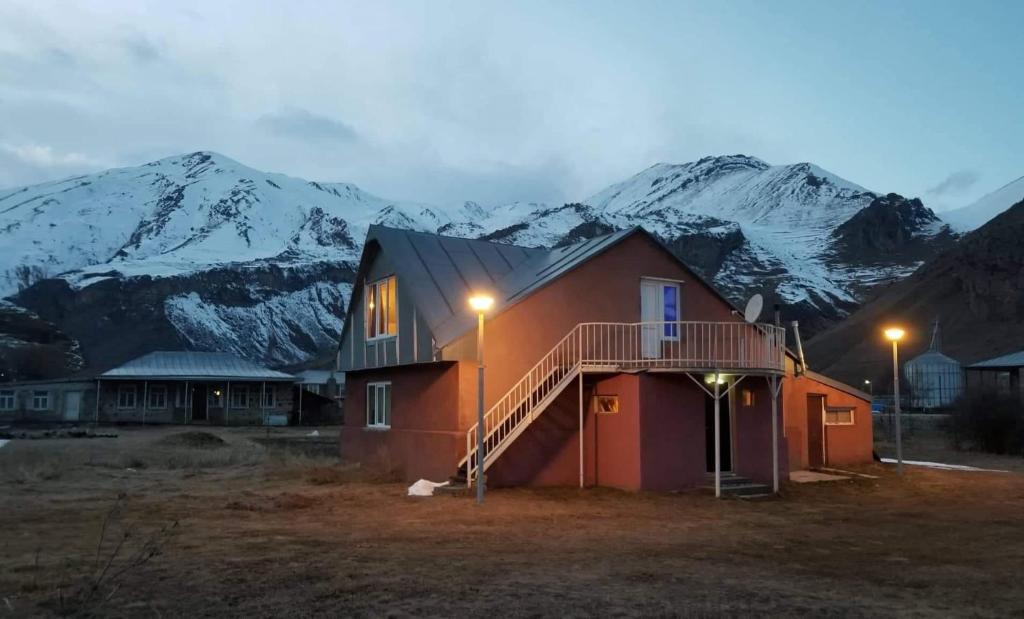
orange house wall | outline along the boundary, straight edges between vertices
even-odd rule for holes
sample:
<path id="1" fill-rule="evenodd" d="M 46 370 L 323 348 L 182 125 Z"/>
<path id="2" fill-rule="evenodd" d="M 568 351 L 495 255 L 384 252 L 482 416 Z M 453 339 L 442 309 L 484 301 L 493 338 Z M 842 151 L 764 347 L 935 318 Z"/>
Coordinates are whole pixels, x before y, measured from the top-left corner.
<path id="1" fill-rule="evenodd" d="M 640 322 L 640 279 L 646 277 L 681 280 L 681 320 L 739 321 L 726 303 L 662 248 L 642 235 L 634 235 L 486 321 L 485 362 L 487 366 L 485 400 L 487 409 L 497 400 L 580 322 Z M 474 330 L 453 343 L 445 355 L 474 356 L 476 335 Z"/>
<path id="2" fill-rule="evenodd" d="M 826 406 L 850 406 L 854 408 L 854 424 L 841 426 L 835 425 L 825 426 L 825 456 L 827 466 L 837 466 L 859 464 L 871 462 L 873 457 L 873 434 L 870 402 L 807 376 L 787 376 L 783 384 L 783 403 L 785 415 L 785 427 L 790 463 L 793 470 L 809 467 L 807 437 L 807 395 L 824 395 Z"/>
<path id="3" fill-rule="evenodd" d="M 340 429 L 340 450 L 343 458 L 399 471 L 404 479 L 411 482 L 421 478 L 443 480 L 455 473 L 458 463 L 465 451 L 465 432 L 463 428 L 468 414 L 467 401 L 475 395 L 476 367 L 468 363 L 443 362 L 384 369 L 367 370 L 349 373 L 346 378 L 346 400 L 344 425 Z M 366 428 L 367 383 L 391 381 L 392 405 L 391 428 L 387 430 Z"/>
<path id="4" fill-rule="evenodd" d="M 632 490 L 669 491 L 707 484 L 705 432 L 705 394 L 695 383 L 681 374 L 640 373 L 605 377 L 587 376 L 584 385 L 584 462 L 585 484 Z M 488 484 L 493 487 L 528 485 L 536 486 L 579 485 L 579 432 L 578 383 L 573 383 L 501 456 L 488 471 Z M 736 469 L 739 473 L 767 484 L 772 480 L 770 394 L 767 385 L 751 384 L 755 394 L 755 406 L 737 408 L 735 416 Z M 594 394 L 619 396 L 620 410 L 618 414 L 595 414 L 590 405 Z M 783 480 L 788 473 L 785 440 L 781 438 L 780 422 L 780 475 Z"/>

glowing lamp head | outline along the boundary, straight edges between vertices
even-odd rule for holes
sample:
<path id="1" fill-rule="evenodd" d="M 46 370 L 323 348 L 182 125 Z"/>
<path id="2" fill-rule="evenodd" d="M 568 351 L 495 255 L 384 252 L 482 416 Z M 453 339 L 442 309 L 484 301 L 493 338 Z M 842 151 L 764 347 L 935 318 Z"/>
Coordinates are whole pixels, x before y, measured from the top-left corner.
<path id="1" fill-rule="evenodd" d="M 904 336 L 905 332 L 902 328 L 896 327 L 892 327 L 885 329 L 884 334 L 887 339 L 891 341 L 897 342 L 901 340 Z"/>
<path id="2" fill-rule="evenodd" d="M 494 305 L 494 300 L 491 296 L 483 294 L 477 294 L 470 297 L 468 301 L 470 306 L 474 311 L 481 312 L 487 311 Z"/>

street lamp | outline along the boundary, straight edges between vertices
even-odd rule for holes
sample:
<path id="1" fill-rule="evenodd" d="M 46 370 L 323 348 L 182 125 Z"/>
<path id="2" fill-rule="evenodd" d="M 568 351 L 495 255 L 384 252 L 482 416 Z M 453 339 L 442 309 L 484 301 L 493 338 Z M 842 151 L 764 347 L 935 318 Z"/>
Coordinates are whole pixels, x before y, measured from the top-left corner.
<path id="1" fill-rule="evenodd" d="M 864 384 L 870 395 L 873 395 L 873 390 L 871 381 L 867 379 L 864 379 Z"/>
<path id="2" fill-rule="evenodd" d="M 892 342 L 893 366 L 894 392 L 895 414 L 895 426 L 897 453 L 897 473 L 902 476 L 903 461 L 902 456 L 901 425 L 901 412 L 899 386 L 898 343 L 904 336 L 905 332 L 902 328 L 896 327 L 890 327 L 884 330 L 885 337 Z"/>
<path id="3" fill-rule="evenodd" d="M 478 504 L 482 504 L 484 499 L 484 485 L 483 481 L 484 471 L 484 364 L 484 315 L 494 304 L 494 298 L 485 294 L 475 294 L 468 299 L 470 307 L 478 314 L 477 352 L 478 368 L 478 400 L 477 423 L 477 456 L 476 469 L 477 473 L 476 490 Z M 467 476 L 469 469 L 469 462 L 467 458 Z"/>

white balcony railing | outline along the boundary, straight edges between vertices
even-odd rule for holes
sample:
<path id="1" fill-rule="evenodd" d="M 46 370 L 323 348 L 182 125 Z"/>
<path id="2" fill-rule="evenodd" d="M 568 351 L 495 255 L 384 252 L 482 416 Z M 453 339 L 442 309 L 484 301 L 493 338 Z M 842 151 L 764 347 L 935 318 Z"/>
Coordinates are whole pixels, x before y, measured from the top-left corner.
<path id="1" fill-rule="evenodd" d="M 670 322 L 612 323 L 583 323 L 578 326 L 583 369 L 608 367 L 624 370 L 632 369 L 737 370 L 782 372 L 784 368 L 785 329 L 774 325 L 731 322 L 674 321 Z"/>

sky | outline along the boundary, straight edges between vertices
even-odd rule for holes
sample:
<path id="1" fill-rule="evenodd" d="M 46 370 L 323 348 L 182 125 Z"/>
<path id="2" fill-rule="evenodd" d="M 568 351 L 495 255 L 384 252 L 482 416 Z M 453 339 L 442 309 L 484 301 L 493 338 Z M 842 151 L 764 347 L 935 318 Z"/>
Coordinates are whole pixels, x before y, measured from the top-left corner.
<path id="1" fill-rule="evenodd" d="M 743 153 L 777 164 L 809 161 L 871 190 L 916 196 L 938 211 L 962 206 L 1024 174 L 1024 36 L 1024 1 L 898 1 L 544 2 L 220 2 L 3 0 L 0 4 L 0 187 L 23 185 L 200 150 L 213 150 L 255 168 L 322 181 L 348 181 L 382 197 L 440 204 L 579 201 L 656 163 L 693 161 L 703 156 Z"/>

